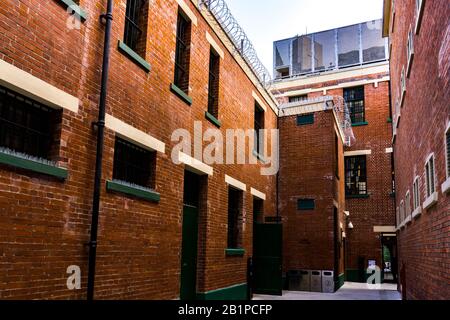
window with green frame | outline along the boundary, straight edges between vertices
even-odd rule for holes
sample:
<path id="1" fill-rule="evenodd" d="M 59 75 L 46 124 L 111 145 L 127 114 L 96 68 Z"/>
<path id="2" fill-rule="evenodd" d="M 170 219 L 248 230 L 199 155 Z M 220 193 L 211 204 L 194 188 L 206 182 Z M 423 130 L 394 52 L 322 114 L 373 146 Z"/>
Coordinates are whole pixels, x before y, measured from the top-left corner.
<path id="1" fill-rule="evenodd" d="M 364 91 L 364 86 L 357 86 L 359 87 L 345 88 L 344 91 L 344 99 L 348 107 L 350 114 L 352 124 L 359 124 L 365 122 L 365 114 Z"/>
<path id="2" fill-rule="evenodd" d="M 346 195 L 349 196 L 367 195 L 367 178 L 366 159 L 366 155 L 358 155 L 358 156 L 345 157 L 345 169 L 346 175 L 345 187 Z"/>

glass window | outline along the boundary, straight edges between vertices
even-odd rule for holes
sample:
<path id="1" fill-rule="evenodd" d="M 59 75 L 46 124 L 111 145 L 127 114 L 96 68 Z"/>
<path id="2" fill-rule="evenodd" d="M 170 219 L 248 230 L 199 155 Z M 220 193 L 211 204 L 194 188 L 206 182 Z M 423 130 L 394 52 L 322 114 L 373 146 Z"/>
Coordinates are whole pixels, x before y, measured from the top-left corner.
<path id="1" fill-rule="evenodd" d="M 355 25 L 338 29 L 338 66 L 342 67 L 360 64 L 360 44 L 359 25 Z"/>
<path id="2" fill-rule="evenodd" d="M 287 39 L 289 40 L 284 40 L 276 42 L 275 45 L 275 61 L 276 61 L 275 65 L 277 69 L 284 66 L 289 66 L 290 64 L 290 47 L 291 39 Z"/>
<path id="3" fill-rule="evenodd" d="M 218 118 L 218 104 L 219 82 L 219 70 L 220 58 L 211 48 L 210 52 L 209 73 L 208 97 L 208 112 L 215 117 Z"/>
<path id="4" fill-rule="evenodd" d="M 300 102 L 309 100 L 308 99 L 308 95 L 306 94 L 304 95 L 302 95 L 289 97 L 289 103 L 296 102 Z"/>
<path id="5" fill-rule="evenodd" d="M 364 63 L 382 60 L 386 60 L 385 51 L 385 40 L 382 36 L 382 20 L 376 20 L 371 22 L 361 23 L 362 40 L 363 60 Z"/>
<path id="6" fill-rule="evenodd" d="M 229 188 L 228 201 L 228 234 L 227 247 L 230 249 L 237 249 L 242 247 L 242 213 L 243 195 L 242 191 L 231 188 Z"/>
<path id="7" fill-rule="evenodd" d="M 346 195 L 367 195 L 367 186 L 366 163 L 366 158 L 365 154 L 360 156 L 345 157 L 345 161 L 346 181 L 345 180 L 346 190 Z"/>
<path id="8" fill-rule="evenodd" d="M 364 86 L 359 86 L 361 87 L 347 88 L 344 89 L 344 99 L 348 107 L 350 113 L 351 121 L 353 124 L 365 122 L 365 117 L 364 94 Z"/>
<path id="9" fill-rule="evenodd" d="M 335 29 L 330 31 L 322 32 L 314 34 L 314 55 L 315 71 L 322 71 L 331 70 L 336 67 L 336 38 Z"/>
<path id="10" fill-rule="evenodd" d="M 264 125 L 264 110 L 255 102 L 254 120 L 255 140 L 254 149 L 258 154 L 262 155 L 263 147 L 263 133 Z"/>
<path id="11" fill-rule="evenodd" d="M 125 19 L 125 23 L 124 42 L 127 46 L 140 55 L 145 56 L 146 33 L 147 19 L 147 10 L 145 10 L 145 5 L 148 5 L 147 0 L 127 0 Z"/>
<path id="12" fill-rule="evenodd" d="M 446 146 L 447 170 L 447 177 L 450 177 L 450 128 L 449 128 L 446 133 Z"/>
<path id="13" fill-rule="evenodd" d="M 174 84 L 183 91 L 187 94 L 189 87 L 189 70 L 190 54 L 191 24 L 184 16 L 180 11 L 178 14 L 176 41 L 175 68 L 175 75 Z"/>
<path id="14" fill-rule="evenodd" d="M 434 160 L 434 156 L 431 156 L 427 163 L 426 164 L 426 178 L 427 186 L 426 184 L 427 197 L 429 197 L 436 191 L 435 188 L 435 171 Z"/>
<path id="15" fill-rule="evenodd" d="M 292 66 L 293 72 L 292 70 L 293 75 L 308 73 L 312 71 L 312 42 L 310 36 L 302 36 L 292 41 Z"/>

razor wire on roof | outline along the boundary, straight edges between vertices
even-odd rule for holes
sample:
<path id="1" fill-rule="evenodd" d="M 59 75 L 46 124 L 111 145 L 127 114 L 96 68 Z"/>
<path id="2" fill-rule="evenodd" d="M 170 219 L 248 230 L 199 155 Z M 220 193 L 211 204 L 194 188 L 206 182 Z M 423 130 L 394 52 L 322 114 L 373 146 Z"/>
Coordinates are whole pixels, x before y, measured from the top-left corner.
<path id="1" fill-rule="evenodd" d="M 272 82 L 271 76 L 268 70 L 259 59 L 255 49 L 242 27 L 238 23 L 232 14 L 225 1 L 226 0 L 199 0 L 199 8 L 206 8 L 214 17 L 228 36 L 233 44 L 236 50 L 248 64 L 260 83 L 265 89 L 269 89 Z"/>

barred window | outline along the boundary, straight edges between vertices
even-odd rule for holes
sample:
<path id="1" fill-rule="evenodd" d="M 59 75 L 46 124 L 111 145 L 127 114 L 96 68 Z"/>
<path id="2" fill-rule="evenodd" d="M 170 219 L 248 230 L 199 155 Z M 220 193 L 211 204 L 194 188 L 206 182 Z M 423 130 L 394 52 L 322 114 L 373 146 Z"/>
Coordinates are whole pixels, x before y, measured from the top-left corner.
<path id="1" fill-rule="evenodd" d="M 419 177 L 416 177 L 413 184 L 413 210 L 416 210 L 420 205 L 420 201 L 419 184 Z"/>
<path id="2" fill-rule="evenodd" d="M 302 95 L 289 97 L 289 103 L 296 102 L 300 102 L 309 100 L 308 99 L 308 95 L 306 94 Z"/>
<path id="3" fill-rule="evenodd" d="M 344 89 L 344 98 L 347 105 L 349 109 L 350 114 L 352 123 L 360 123 L 365 122 L 365 116 L 364 93 L 364 86 L 359 86 L 361 87 L 347 88 Z"/>
<path id="4" fill-rule="evenodd" d="M 434 155 L 431 155 L 425 166 L 426 180 L 426 191 L 427 197 L 429 197 L 436 191 L 435 188 L 435 172 Z"/>
<path id="5" fill-rule="evenodd" d="M 239 190 L 234 189 L 230 187 L 228 197 L 228 236 L 227 245 L 229 249 L 237 249 L 242 247 L 242 214 L 243 196 L 243 192 Z"/>
<path id="6" fill-rule="evenodd" d="M 367 195 L 367 186 L 366 163 L 366 158 L 365 154 L 360 156 L 345 157 L 346 182 L 346 195 Z"/>
<path id="7" fill-rule="evenodd" d="M 120 138 L 116 137 L 114 154 L 113 177 L 114 180 L 126 182 L 144 187 L 153 188 L 154 186 L 154 180 L 155 162 L 156 156 L 155 152 L 144 149 Z"/>
<path id="8" fill-rule="evenodd" d="M 446 132 L 446 157 L 447 173 L 447 177 L 450 178 L 450 124 L 449 127 Z"/>
<path id="9" fill-rule="evenodd" d="M 57 123 L 60 123 L 61 112 L 51 108 L 1 86 L 0 87 L 0 147 L 33 156 L 49 160 L 51 158 L 54 136 Z"/>
<path id="10" fill-rule="evenodd" d="M 190 50 L 191 28 L 191 24 L 180 11 L 178 14 L 176 41 L 175 66 L 175 75 L 174 84 L 180 89 L 187 94 L 189 87 L 189 70 Z"/>
<path id="11" fill-rule="evenodd" d="M 218 118 L 218 107 L 219 85 L 219 68 L 220 58 L 218 54 L 214 50 L 210 49 L 209 73 L 208 97 L 208 112 L 215 117 Z"/>
<path id="12" fill-rule="evenodd" d="M 148 15 L 148 0 L 127 0 L 125 19 L 125 23 L 124 42 L 127 46 L 137 53 L 143 57 L 145 56 L 146 46 L 146 34 Z"/>
<path id="13" fill-rule="evenodd" d="M 255 100 L 254 117 L 254 122 L 255 138 L 254 149 L 258 154 L 262 154 L 263 152 L 263 134 L 259 131 L 264 129 L 264 111 Z"/>

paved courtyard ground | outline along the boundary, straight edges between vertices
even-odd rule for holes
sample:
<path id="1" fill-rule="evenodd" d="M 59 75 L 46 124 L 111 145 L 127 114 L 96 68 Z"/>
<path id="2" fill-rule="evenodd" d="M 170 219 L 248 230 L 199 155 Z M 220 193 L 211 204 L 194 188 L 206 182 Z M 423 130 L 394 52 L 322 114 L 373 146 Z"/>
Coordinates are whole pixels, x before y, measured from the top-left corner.
<path id="1" fill-rule="evenodd" d="M 358 283 L 346 282 L 337 292 L 333 293 L 304 292 L 290 291 L 283 291 L 283 296 L 254 295 L 254 300 L 401 300 L 401 296 L 397 289 L 397 284 L 382 284 L 380 289 L 371 289 L 367 287 L 367 284 L 363 283 Z"/>

